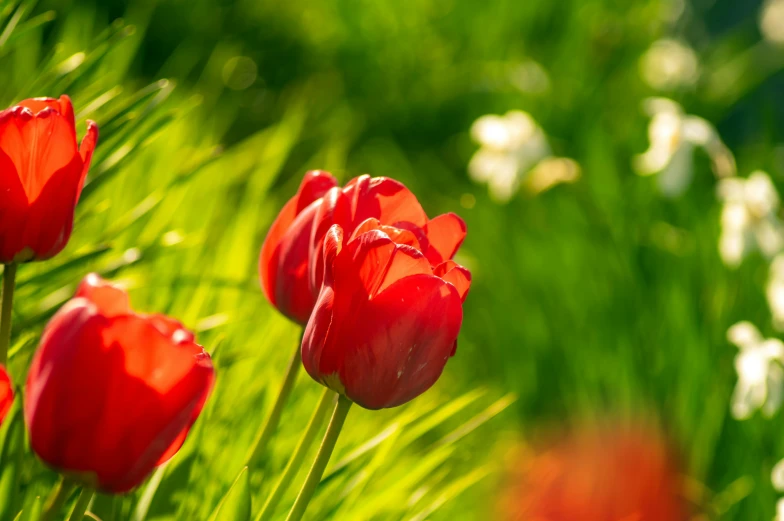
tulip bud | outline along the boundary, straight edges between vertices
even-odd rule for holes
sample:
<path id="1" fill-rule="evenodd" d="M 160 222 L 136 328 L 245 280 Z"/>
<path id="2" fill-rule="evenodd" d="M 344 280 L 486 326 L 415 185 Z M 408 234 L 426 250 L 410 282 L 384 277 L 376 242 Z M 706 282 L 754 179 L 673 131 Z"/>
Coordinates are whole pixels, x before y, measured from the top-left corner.
<path id="1" fill-rule="evenodd" d="M 68 242 L 73 226 L 74 210 L 80 195 L 98 137 L 98 127 L 92 121 L 87 121 L 87 132 L 80 146 L 77 142 L 73 107 L 67 95 L 58 100 L 49 98 L 28 99 L 0 113 L 0 263 L 22 262 L 47 259 L 59 253 Z"/>
<path id="2" fill-rule="evenodd" d="M 32 448 L 43 461 L 55 469 L 90 486 L 109 493 L 123 493 L 139 485 L 154 468 L 168 460 L 179 450 L 209 395 L 214 382 L 214 372 L 210 357 L 179 322 L 161 315 L 145 315 L 134 312 L 124 291 L 92 274 L 85 278 L 74 297 L 59 310 L 46 327 L 28 375 L 24 408 Z"/>

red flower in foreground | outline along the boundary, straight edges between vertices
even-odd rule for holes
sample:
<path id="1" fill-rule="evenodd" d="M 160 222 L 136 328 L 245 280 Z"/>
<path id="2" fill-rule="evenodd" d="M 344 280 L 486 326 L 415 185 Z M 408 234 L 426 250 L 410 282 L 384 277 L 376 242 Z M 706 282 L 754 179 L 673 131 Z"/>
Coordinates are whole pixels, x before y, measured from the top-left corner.
<path id="1" fill-rule="evenodd" d="M 515 460 L 518 466 L 511 472 L 509 486 L 501 503 L 499 519 L 503 521 L 688 521 L 690 512 L 680 492 L 681 480 L 677 465 L 670 448 L 657 431 L 639 427 L 604 427 L 587 429 L 561 439 L 537 452 Z"/>
<path id="2" fill-rule="evenodd" d="M 334 224 L 324 240 L 324 282 L 313 313 L 306 327 L 302 345 L 302 360 L 307 371 L 316 380 L 368 409 L 388 408 L 406 403 L 429 389 L 440 376 L 449 358 L 455 353 L 456 341 L 462 320 L 462 302 L 470 286 L 470 272 L 449 259 L 432 266 L 430 258 L 448 258 L 453 252 L 451 247 L 427 255 L 422 251 L 437 244 L 416 228 L 406 229 L 383 225 L 371 217 L 359 226 L 347 241 L 340 226 Z"/>
<path id="3" fill-rule="evenodd" d="M 124 291 L 91 274 L 85 278 L 73 299 L 64 305 L 47 325 L 28 375 L 24 408 L 32 447 L 41 459 L 55 469 L 106 492 L 123 493 L 135 487 L 157 466 L 166 461 L 179 450 L 191 426 L 197 418 L 213 386 L 214 370 L 209 356 L 194 340 L 194 336 L 177 321 L 161 315 L 144 315 L 133 312 Z"/>
<path id="4" fill-rule="evenodd" d="M 5 418 L 13 403 L 14 395 L 11 380 L 4 366 L 0 366 L 0 426 Z"/>
<path id="5" fill-rule="evenodd" d="M 20 262 L 47 259 L 59 253 L 65 246 L 71 234 L 75 207 L 80 195 L 98 137 L 98 127 L 92 121 L 87 121 L 87 132 L 79 147 L 77 140 L 73 107 L 67 95 L 58 100 L 49 98 L 28 99 L 0 113 L 0 263 Z"/>
<path id="6" fill-rule="evenodd" d="M 322 240 L 332 224 L 339 224 L 348 237 L 367 218 L 375 218 L 383 225 L 389 225 L 414 233 L 421 251 L 434 266 L 452 258 L 464 239 L 466 231 L 463 221 L 454 214 L 445 214 L 430 220 L 413 194 L 400 182 L 385 177 L 371 178 L 366 175 L 353 179 L 343 188 L 337 187 L 337 182 L 329 173 L 322 171 L 310 171 L 305 176 L 297 194 L 284 207 L 270 229 L 261 251 L 259 267 L 262 288 L 269 301 L 285 315 L 303 325 L 307 322 L 320 291 L 323 274 Z"/>

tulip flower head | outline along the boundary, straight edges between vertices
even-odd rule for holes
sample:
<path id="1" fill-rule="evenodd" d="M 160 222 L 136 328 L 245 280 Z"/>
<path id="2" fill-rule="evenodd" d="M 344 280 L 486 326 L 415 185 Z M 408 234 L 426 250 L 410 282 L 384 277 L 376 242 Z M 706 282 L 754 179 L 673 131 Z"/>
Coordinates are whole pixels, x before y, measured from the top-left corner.
<path id="1" fill-rule="evenodd" d="M 5 367 L 0 366 L 0 424 L 1 426 L 13 403 L 14 395 L 12 383 Z"/>
<path id="2" fill-rule="evenodd" d="M 22 262 L 47 259 L 59 253 L 67 244 L 72 230 L 75 207 L 78 201 L 98 138 L 98 127 L 92 121 L 87 121 L 87 132 L 80 146 L 77 141 L 73 107 L 67 95 L 58 100 L 49 98 L 28 99 L 0 113 L 0 263 Z"/>
<path id="3" fill-rule="evenodd" d="M 321 288 L 324 273 L 323 240 L 332 225 L 337 223 L 347 236 L 368 219 L 376 219 L 380 225 L 407 229 L 421 239 L 422 252 L 433 265 L 451 259 L 465 237 L 465 226 L 462 220 L 454 214 L 445 214 L 430 220 L 414 195 L 401 183 L 391 178 L 363 176 L 354 179 L 341 188 L 329 173 L 322 171 L 310 171 L 305 175 L 297 195 L 286 204 L 270 229 L 261 250 L 259 268 L 262 290 L 269 301 L 285 315 L 303 325 L 308 321 Z"/>
<path id="4" fill-rule="evenodd" d="M 632 521 L 687 521 L 691 518 L 688 506 L 680 491 L 681 483 L 677 461 L 668 445 L 657 431 L 641 426 L 616 426 L 605 425 L 585 427 L 523 453 L 511 461 L 507 484 L 500 499 L 498 519 L 502 521 Z"/>
<path id="5" fill-rule="evenodd" d="M 398 227 L 383 225 L 375 218 L 365 220 L 348 238 L 340 225 L 333 225 L 324 241 L 324 282 L 313 314 L 306 328 L 302 345 L 302 360 L 307 371 L 315 380 L 347 397 L 362 407 L 376 409 L 398 406 L 411 400 L 431 387 L 440 376 L 449 358 L 454 355 L 462 318 L 462 303 L 470 286 L 471 277 L 469 271 L 449 259 L 459 245 L 455 235 L 426 234 L 410 224 Z"/>
<path id="6" fill-rule="evenodd" d="M 25 416 L 32 448 L 46 464 L 73 478 L 107 493 L 123 493 L 139 485 L 154 468 L 168 460 L 179 450 L 211 391 L 214 380 L 214 370 L 209 356 L 194 340 L 194 336 L 175 320 L 161 315 L 145 315 L 134 312 L 124 291 L 93 274 L 86 276 L 73 299 L 62 307 L 45 328 L 39 348 L 34 357 L 26 383 Z"/>

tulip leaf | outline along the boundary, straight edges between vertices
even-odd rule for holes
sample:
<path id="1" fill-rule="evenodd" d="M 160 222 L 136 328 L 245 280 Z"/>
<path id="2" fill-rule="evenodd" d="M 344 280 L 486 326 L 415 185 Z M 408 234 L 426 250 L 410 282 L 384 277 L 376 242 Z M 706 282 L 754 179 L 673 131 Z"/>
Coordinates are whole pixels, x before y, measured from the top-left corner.
<path id="1" fill-rule="evenodd" d="M 251 506 L 250 485 L 248 467 L 244 467 L 217 507 L 209 521 L 247 521 L 251 519 Z"/>

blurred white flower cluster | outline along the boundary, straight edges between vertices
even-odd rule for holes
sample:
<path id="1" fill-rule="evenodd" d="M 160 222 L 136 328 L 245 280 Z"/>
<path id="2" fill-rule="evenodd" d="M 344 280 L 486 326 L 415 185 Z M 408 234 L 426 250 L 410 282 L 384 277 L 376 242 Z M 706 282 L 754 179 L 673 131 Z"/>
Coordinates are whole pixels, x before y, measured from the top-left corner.
<path id="1" fill-rule="evenodd" d="M 677 197 L 687 189 L 693 177 L 694 159 L 695 149 L 699 148 L 705 151 L 710 159 L 713 171 L 718 178 L 734 176 L 736 171 L 734 157 L 720 138 L 715 128 L 705 119 L 685 113 L 680 105 L 673 101 L 665 98 L 648 98 L 643 105 L 644 110 L 651 118 L 648 130 L 650 146 L 644 153 L 635 157 L 634 166 L 638 175 L 647 175 L 658 174 L 658 182 L 661 192 L 667 197 Z"/>
<path id="2" fill-rule="evenodd" d="M 722 258 L 728 266 L 737 267 L 748 252 L 757 249 L 770 259 L 784 248 L 784 224 L 779 217 L 780 199 L 775 187 L 767 174 L 757 170 L 746 179 L 734 177 L 721 180 L 718 186 L 718 197 L 723 203 L 721 215 L 721 235 L 719 241 L 719 250 Z"/>
<path id="3" fill-rule="evenodd" d="M 485 115 L 475 121 L 471 129 L 471 136 L 480 146 L 471 159 L 468 166 L 469 174 L 474 181 L 487 184 L 492 198 L 500 202 L 505 202 L 512 198 L 523 183 L 532 194 L 540 193 L 560 183 L 576 182 L 580 175 L 579 165 L 571 159 L 553 157 L 550 146 L 544 132 L 528 112 L 514 110 L 502 115 Z"/>
<path id="4" fill-rule="evenodd" d="M 640 60 L 640 69 L 641 75 L 645 82 L 654 89 L 662 91 L 669 91 L 694 85 L 699 77 L 699 60 L 694 50 L 684 43 L 671 39 L 662 39 L 653 43 Z"/>
<path id="5" fill-rule="evenodd" d="M 736 324 L 729 329 L 727 334 L 728 340 L 740 349 L 735 358 L 735 367 L 738 374 L 738 381 L 733 395 L 731 408 L 733 416 L 737 419 L 748 419 L 755 411 L 761 409 L 765 415 L 771 416 L 780 408 L 784 394 L 784 370 L 781 365 L 784 361 L 784 342 L 778 339 L 764 339 L 757 328 L 749 322 L 744 321 Z"/>

